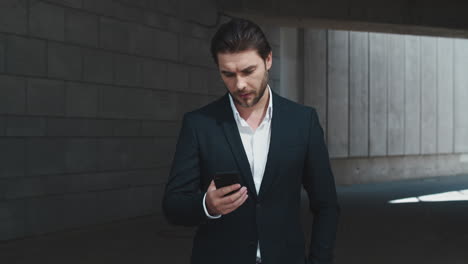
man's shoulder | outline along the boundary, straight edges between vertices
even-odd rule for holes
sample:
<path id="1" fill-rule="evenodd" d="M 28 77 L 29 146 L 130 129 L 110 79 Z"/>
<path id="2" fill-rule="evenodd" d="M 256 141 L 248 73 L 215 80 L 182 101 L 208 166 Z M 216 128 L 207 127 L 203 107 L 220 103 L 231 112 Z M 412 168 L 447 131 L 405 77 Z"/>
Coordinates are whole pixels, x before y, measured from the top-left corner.
<path id="1" fill-rule="evenodd" d="M 185 113 L 185 118 L 191 119 L 195 119 L 199 121 L 204 120 L 215 120 L 220 118 L 224 112 L 225 110 L 226 104 L 227 94 L 224 95 L 209 103 L 205 105 Z"/>
<path id="2" fill-rule="evenodd" d="M 273 107 L 280 107 L 289 111 L 293 114 L 304 114 L 309 115 L 316 112 L 315 108 L 311 106 L 307 106 L 296 102 L 284 97 L 277 94 L 274 94 L 274 99 Z"/>

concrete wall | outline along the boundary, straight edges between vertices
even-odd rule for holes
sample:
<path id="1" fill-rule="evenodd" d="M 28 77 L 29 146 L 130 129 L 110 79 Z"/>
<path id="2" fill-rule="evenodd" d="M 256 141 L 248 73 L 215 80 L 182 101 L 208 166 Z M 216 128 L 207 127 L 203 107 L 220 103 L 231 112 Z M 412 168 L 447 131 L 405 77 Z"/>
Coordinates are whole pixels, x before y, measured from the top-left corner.
<path id="1" fill-rule="evenodd" d="M 378 181 L 462 173 L 468 173 L 468 165 L 462 154 L 468 152 L 468 120 L 466 116 L 468 108 L 468 82 L 466 71 L 468 67 L 468 40 L 460 39 L 390 34 L 328 30 L 305 29 L 304 34 L 304 56 L 298 59 L 304 59 L 304 102 L 317 108 L 327 139 L 330 155 L 336 168 L 338 182 L 347 184 L 371 181 Z M 434 159 L 447 161 L 451 169 L 443 168 L 443 162 L 429 170 L 420 162 L 408 162 L 416 156 L 430 164 Z M 390 172 L 384 168 L 393 163 L 394 170 Z M 407 168 L 406 173 L 396 172 L 398 168 Z M 381 166 L 372 165 L 373 169 L 369 169 L 372 161 Z M 355 169 L 350 169 L 349 164 L 355 164 Z M 344 163 L 349 170 L 343 170 Z"/>
<path id="2" fill-rule="evenodd" d="M 0 2 L 0 240 L 10 239 L 159 212 L 164 185 L 167 178 L 183 113 L 214 100 L 224 93 L 225 89 L 209 53 L 209 42 L 217 24 L 218 16 L 216 7 L 209 1 L 182 1 L 152 0 L 148 1 L 110 0 L 70 0 L 64 1 L 6 0 Z M 273 26 L 265 29 L 273 41 L 274 48 L 279 49 L 279 31 Z M 274 89 L 279 84 L 278 61 L 272 76 Z"/>

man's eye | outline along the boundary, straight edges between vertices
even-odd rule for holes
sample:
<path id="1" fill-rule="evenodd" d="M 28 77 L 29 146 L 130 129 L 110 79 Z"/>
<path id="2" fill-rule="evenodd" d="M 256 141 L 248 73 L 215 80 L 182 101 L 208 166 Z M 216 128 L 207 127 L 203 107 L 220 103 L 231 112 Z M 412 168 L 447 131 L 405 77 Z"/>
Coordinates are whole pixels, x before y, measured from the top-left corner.
<path id="1" fill-rule="evenodd" d="M 225 73 L 224 75 L 227 77 L 232 77 L 235 75 L 231 73 Z"/>
<path id="2" fill-rule="evenodd" d="M 244 74 L 248 75 L 252 73 L 254 71 L 245 71 Z"/>

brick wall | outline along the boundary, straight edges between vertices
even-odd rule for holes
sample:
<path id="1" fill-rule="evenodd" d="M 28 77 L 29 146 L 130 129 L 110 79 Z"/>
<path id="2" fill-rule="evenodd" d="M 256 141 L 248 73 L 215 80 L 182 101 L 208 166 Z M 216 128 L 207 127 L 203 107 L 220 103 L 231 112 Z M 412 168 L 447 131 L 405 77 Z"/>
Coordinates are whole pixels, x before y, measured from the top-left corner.
<path id="1" fill-rule="evenodd" d="M 225 90 L 209 53 L 209 41 L 216 28 L 217 10 L 210 0 L 195 1 L 169 0 L 2 0 L 0 4 L 0 241 L 144 215 L 160 213 L 161 197 L 170 166 L 183 113 L 207 103 L 224 94 Z M 267 34 L 273 38 L 274 45 L 278 43 L 276 27 L 267 27 Z M 274 74 L 272 83 L 279 83 L 279 76 Z"/>

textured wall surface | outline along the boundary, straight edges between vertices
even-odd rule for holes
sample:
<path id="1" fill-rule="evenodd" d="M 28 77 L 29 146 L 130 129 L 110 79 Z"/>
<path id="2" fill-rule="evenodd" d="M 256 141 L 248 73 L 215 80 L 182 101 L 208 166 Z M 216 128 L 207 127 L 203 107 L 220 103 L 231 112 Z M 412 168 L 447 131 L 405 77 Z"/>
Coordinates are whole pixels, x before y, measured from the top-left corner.
<path id="1" fill-rule="evenodd" d="M 124 0 L 70 0 L 64 1 L 6 0 L 0 2 L 0 240 L 15 238 L 160 212 L 162 190 L 167 177 L 182 116 L 185 112 L 205 104 L 224 94 L 225 89 L 209 53 L 209 42 L 216 27 L 218 16 L 216 8 L 210 1 Z M 267 34 L 273 39 L 274 48 L 279 45 L 277 29 L 266 27 Z M 271 75 L 274 83 L 279 83 L 279 73 Z"/>
<path id="2" fill-rule="evenodd" d="M 468 40 L 462 39 L 377 33 L 307 29 L 304 32 L 304 102 L 317 108 L 327 139 L 330 156 L 336 160 L 333 164 L 336 169 L 338 182 L 347 184 L 371 181 L 379 181 L 468 173 L 468 164 L 464 153 L 468 153 L 468 104 L 468 79 L 466 73 L 468 65 Z M 386 170 L 390 163 L 394 170 Z M 444 162 L 452 169 L 444 168 Z M 438 166 L 432 165 L 436 159 Z M 404 172 L 397 168 L 405 168 Z M 354 169 L 349 170 L 353 163 Z"/>

